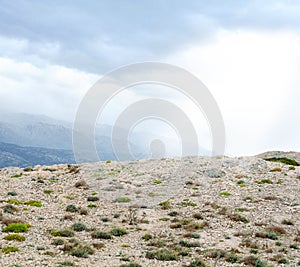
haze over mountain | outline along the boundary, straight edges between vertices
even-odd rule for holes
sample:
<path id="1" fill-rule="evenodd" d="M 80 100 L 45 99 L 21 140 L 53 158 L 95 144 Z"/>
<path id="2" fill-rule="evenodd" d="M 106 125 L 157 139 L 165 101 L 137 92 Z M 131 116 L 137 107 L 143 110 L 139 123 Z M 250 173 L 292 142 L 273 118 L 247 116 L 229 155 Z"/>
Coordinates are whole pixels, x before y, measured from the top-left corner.
<path id="1" fill-rule="evenodd" d="M 43 115 L 34 115 L 22 113 L 10 113 L 0 112 L 0 141 L 2 142 L 15 144 L 21 146 L 26 146 L 43 147 L 57 149 L 72 149 L 72 124 L 64 121 L 59 121 Z"/>
<path id="2" fill-rule="evenodd" d="M 22 167 L 39 164 L 49 165 L 59 163 L 75 163 L 72 147 L 72 123 L 65 121 L 55 119 L 42 115 L 36 115 L 21 113 L 16 113 L 0 112 L 0 152 L 1 158 L 0 163 L 0 167 L 13 166 Z M 99 156 L 99 160 L 127 160 L 148 158 L 152 157 L 155 152 L 151 151 L 150 146 L 151 141 L 159 138 L 160 136 L 152 131 L 141 130 L 133 133 L 129 141 L 126 140 L 133 156 L 129 157 L 126 153 L 116 156 L 114 150 L 111 139 L 112 125 L 102 124 L 96 126 L 95 133 L 95 143 Z M 164 141 L 169 148 L 165 155 L 168 156 L 180 155 L 180 151 L 175 147 L 176 141 L 171 137 L 163 136 Z M 118 146 L 125 141 L 116 139 L 114 142 L 114 146 Z M 209 155 L 209 151 L 200 148 L 201 155 Z M 122 129 L 116 129 L 122 133 Z"/>
<path id="3" fill-rule="evenodd" d="M 74 163 L 74 158 L 72 150 L 72 123 L 55 119 L 45 116 L 20 113 L 4 113 L 3 111 L 0 115 L 0 150 L 1 156 L 0 167 L 11 166 L 25 166 L 39 164 Z M 112 148 L 110 144 L 108 134 L 109 126 L 103 125 L 98 133 L 96 140 L 98 150 L 101 150 L 101 160 L 115 159 Z"/>
<path id="4" fill-rule="evenodd" d="M 0 142 L 0 168 L 8 166 L 25 167 L 30 166 L 41 165 L 45 165 L 65 163 L 75 163 L 73 154 L 71 150 L 57 149 L 53 149 L 38 147 L 24 147 L 12 144 Z"/>

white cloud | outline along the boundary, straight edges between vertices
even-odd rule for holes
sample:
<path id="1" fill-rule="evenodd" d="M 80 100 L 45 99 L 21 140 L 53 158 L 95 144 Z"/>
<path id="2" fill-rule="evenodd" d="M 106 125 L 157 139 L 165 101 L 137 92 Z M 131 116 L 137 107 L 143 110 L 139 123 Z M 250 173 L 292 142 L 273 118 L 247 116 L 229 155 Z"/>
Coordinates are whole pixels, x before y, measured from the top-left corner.
<path id="1" fill-rule="evenodd" d="M 198 76 L 208 87 L 218 102 L 225 120 L 227 135 L 227 151 L 228 155 L 255 154 L 269 149 L 300 150 L 300 144 L 298 140 L 300 132 L 298 99 L 300 99 L 299 81 L 300 51 L 300 36 L 292 32 L 278 31 L 264 31 L 244 30 L 230 31 L 220 30 L 216 36 L 209 41 L 188 47 L 188 48 L 162 60 L 185 68 Z M 15 56 L 0 57 L 0 105 L 2 109 L 18 112 L 44 114 L 62 119 L 73 120 L 79 103 L 86 92 L 97 80 L 99 76 L 82 71 L 57 65 L 51 65 L 30 59 L 21 61 L 12 58 L 18 58 L 17 50 L 21 52 L 28 47 L 25 41 L 11 41 L 11 51 Z M 107 111 L 108 122 L 116 118 L 117 114 L 133 102 L 144 98 L 147 90 L 142 95 L 133 90 L 125 92 L 118 97 L 114 98 Z M 172 101 L 187 112 L 193 122 L 198 123 L 198 128 L 203 127 L 204 119 L 196 113 L 196 109 L 184 99 L 172 94 Z M 209 134 L 206 127 L 203 132 L 199 133 L 201 140 L 201 146 L 206 147 L 210 145 Z M 154 92 L 148 96 L 166 99 L 168 92 L 160 90 L 158 94 Z M 55 54 L 57 47 L 53 44 L 51 51 Z"/>
<path id="2" fill-rule="evenodd" d="M 69 120 L 73 120 L 78 104 L 85 93 L 99 77 L 85 72 L 56 65 L 47 65 L 39 67 L 27 62 L 21 62 L 8 58 L 0 58 L 0 104 L 1 108 L 7 110 L 15 112 L 21 112 L 47 115 L 62 119 Z"/>
<path id="3" fill-rule="evenodd" d="M 300 134 L 300 128 L 295 129 L 295 121 L 291 122 L 290 118 L 300 114 L 298 104 L 293 101 L 299 94 L 300 37 L 295 33 L 279 31 L 274 32 L 238 30 L 240 31 L 220 31 L 215 39 L 209 43 L 196 45 L 169 58 L 168 62 L 180 65 L 198 76 L 207 86 L 213 94 L 219 104 L 225 120 L 227 135 L 227 154 L 254 154 L 269 149 L 300 150 L 300 142 L 295 143 L 296 139 L 291 139 L 286 130 L 284 134 L 276 134 L 283 128 L 293 130 L 294 137 Z"/>

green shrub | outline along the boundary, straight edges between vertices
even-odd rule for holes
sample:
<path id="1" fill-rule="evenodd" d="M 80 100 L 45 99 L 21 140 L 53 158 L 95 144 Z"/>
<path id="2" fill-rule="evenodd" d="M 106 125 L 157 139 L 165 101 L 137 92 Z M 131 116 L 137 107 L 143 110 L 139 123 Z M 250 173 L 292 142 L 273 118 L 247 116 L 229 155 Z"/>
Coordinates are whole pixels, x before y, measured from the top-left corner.
<path id="1" fill-rule="evenodd" d="M 266 267 L 267 265 L 266 263 L 261 261 L 259 258 L 252 256 L 248 256 L 246 257 L 241 261 L 247 265 L 250 265 L 256 267 Z"/>
<path id="2" fill-rule="evenodd" d="M 38 207 L 42 207 L 42 203 L 39 201 L 34 200 L 30 200 L 24 203 L 25 204 L 31 206 Z"/>
<path id="3" fill-rule="evenodd" d="M 4 228 L 3 229 L 2 231 L 5 232 L 11 232 L 15 233 L 28 232 L 28 228 L 31 226 L 29 224 L 19 223 L 12 223 L 10 224 Z"/>
<path id="4" fill-rule="evenodd" d="M 153 183 L 157 185 L 161 184 L 163 182 L 160 180 L 154 180 L 154 182 Z"/>
<path id="5" fill-rule="evenodd" d="M 120 265 L 119 267 L 143 267 L 141 265 L 133 262 L 131 262 L 129 263 Z"/>
<path id="6" fill-rule="evenodd" d="M 246 212 L 250 210 L 246 208 L 245 208 L 236 208 L 235 210 L 239 212 Z"/>
<path id="7" fill-rule="evenodd" d="M 172 204 L 168 201 L 162 201 L 164 202 L 160 202 L 159 204 L 163 210 L 170 209 L 171 205 Z"/>
<path id="8" fill-rule="evenodd" d="M 200 259 L 196 259 L 194 260 L 190 263 L 189 267 L 204 267 L 208 266 L 203 262 L 204 261 Z"/>
<path id="9" fill-rule="evenodd" d="M 8 192 L 7 195 L 10 196 L 17 196 L 17 193 L 13 191 L 12 192 Z"/>
<path id="10" fill-rule="evenodd" d="M 79 258 L 88 258 L 88 254 L 84 251 L 79 249 L 75 249 L 74 251 L 71 251 L 71 255 Z"/>
<path id="11" fill-rule="evenodd" d="M 7 201 L 8 204 L 12 204 L 19 205 L 24 204 L 20 201 L 15 199 L 11 199 Z"/>
<path id="12" fill-rule="evenodd" d="M 272 169 L 271 168 L 270 172 L 280 172 L 283 170 L 281 168 L 277 167 Z"/>
<path id="13" fill-rule="evenodd" d="M 259 232 L 255 234 L 255 236 L 261 238 L 265 238 L 273 240 L 278 240 L 278 235 L 276 233 L 272 232 Z"/>
<path id="14" fill-rule="evenodd" d="M 4 209 L 4 212 L 8 213 L 13 214 L 13 213 L 18 211 L 19 210 L 12 205 L 10 204 L 7 205 L 5 205 L 3 209 Z"/>
<path id="15" fill-rule="evenodd" d="M 298 245 L 296 244 L 292 244 L 291 243 L 290 248 L 294 249 L 298 249 Z"/>
<path id="16" fill-rule="evenodd" d="M 225 173 L 221 172 L 212 170 L 207 172 L 208 177 L 213 178 L 220 178 L 225 175 L 223 174 Z"/>
<path id="17" fill-rule="evenodd" d="M 148 241 L 152 239 L 154 237 L 150 234 L 145 234 L 142 238 L 143 240 Z"/>
<path id="18" fill-rule="evenodd" d="M 64 243 L 65 243 L 63 239 L 54 239 L 52 242 L 52 244 L 57 246 L 64 245 Z"/>
<path id="19" fill-rule="evenodd" d="M 188 199 L 183 200 L 180 204 L 180 205 L 184 207 L 189 207 L 189 206 L 193 207 L 197 206 L 197 204 L 192 202 Z"/>
<path id="20" fill-rule="evenodd" d="M 131 199 L 129 197 L 125 196 L 121 197 L 120 197 L 115 200 L 115 202 L 120 203 L 126 203 L 131 202 Z"/>
<path id="21" fill-rule="evenodd" d="M 179 215 L 179 213 L 175 211 L 173 211 L 168 214 L 168 215 L 172 217 L 175 217 Z"/>
<path id="22" fill-rule="evenodd" d="M 237 185 L 238 185 L 242 187 L 246 186 L 245 181 L 243 180 L 239 180 L 238 182 L 237 180 Z"/>
<path id="23" fill-rule="evenodd" d="M 25 173 L 26 172 L 32 172 L 33 170 L 34 169 L 30 166 L 27 167 L 23 169 Z"/>
<path id="24" fill-rule="evenodd" d="M 246 217 L 242 216 L 239 214 L 231 214 L 228 216 L 231 220 L 235 221 L 239 221 L 245 223 L 249 223 L 249 221 Z"/>
<path id="25" fill-rule="evenodd" d="M 57 263 L 60 264 L 56 267 L 70 266 L 73 267 L 71 266 L 75 266 L 73 262 L 67 261 L 63 261 L 65 262 L 61 262 Z"/>
<path id="26" fill-rule="evenodd" d="M 95 204 L 88 204 L 88 208 L 97 208 L 97 205 Z"/>
<path id="27" fill-rule="evenodd" d="M 75 244 L 75 248 L 74 246 L 70 251 L 70 254 L 73 256 L 81 258 L 88 258 L 88 255 L 90 255 L 94 254 L 94 250 L 88 245 Z"/>
<path id="28" fill-rule="evenodd" d="M 79 210 L 75 205 L 71 204 L 72 205 L 68 205 L 66 208 L 66 211 L 69 212 L 73 212 L 74 213 L 79 211 Z"/>
<path id="29" fill-rule="evenodd" d="M 111 234 L 106 232 L 100 231 L 95 231 L 91 234 L 92 238 L 97 239 L 110 239 L 112 238 Z"/>
<path id="30" fill-rule="evenodd" d="M 99 197 L 93 196 L 89 196 L 87 199 L 87 201 L 94 202 L 99 201 Z"/>
<path id="31" fill-rule="evenodd" d="M 52 236 L 58 237 L 56 236 L 65 237 L 73 237 L 75 235 L 73 231 L 65 229 L 64 230 L 60 230 L 52 232 Z"/>
<path id="32" fill-rule="evenodd" d="M 278 260 L 278 263 L 281 264 L 287 264 L 289 262 L 286 258 L 282 258 Z"/>
<path id="33" fill-rule="evenodd" d="M 26 238 L 24 236 L 17 234 L 10 234 L 6 236 L 2 239 L 4 239 L 8 241 L 16 241 L 20 242 L 25 241 Z"/>
<path id="34" fill-rule="evenodd" d="M 110 232 L 111 235 L 116 236 L 122 236 L 127 234 L 127 231 L 125 229 L 121 228 L 113 228 Z"/>
<path id="35" fill-rule="evenodd" d="M 231 196 L 231 193 L 230 193 L 226 191 L 222 191 L 224 192 L 220 192 L 220 196 Z"/>
<path id="36" fill-rule="evenodd" d="M 181 240 L 179 243 L 180 246 L 189 248 L 196 247 L 200 247 L 200 243 L 198 242 L 190 242 L 185 240 Z"/>
<path id="37" fill-rule="evenodd" d="M 112 220 L 108 219 L 110 218 L 105 217 L 101 218 L 101 221 L 104 222 L 110 222 Z"/>
<path id="38" fill-rule="evenodd" d="M 158 238 L 152 240 L 146 245 L 150 246 L 160 248 L 166 247 L 166 241 L 162 239 Z"/>
<path id="39" fill-rule="evenodd" d="M 22 177 L 22 173 L 17 174 L 13 175 L 12 174 L 11 178 L 18 178 Z"/>
<path id="40" fill-rule="evenodd" d="M 300 166 L 300 164 L 296 161 L 295 160 L 284 157 L 279 158 L 273 157 L 271 158 L 266 158 L 263 160 L 274 162 L 280 162 L 284 164 L 295 166 Z"/>
<path id="41" fill-rule="evenodd" d="M 72 227 L 73 229 L 73 230 L 78 232 L 83 231 L 87 231 L 88 229 L 85 224 L 79 223 L 75 223 L 75 225 L 74 223 Z"/>
<path id="42" fill-rule="evenodd" d="M 15 252 L 19 251 L 19 248 L 15 246 L 10 246 L 2 248 L 2 252 L 5 254 L 12 253 L 10 252 Z"/>
<path id="43" fill-rule="evenodd" d="M 273 181 L 269 179 L 262 179 L 256 182 L 259 184 L 273 184 Z"/>
<path id="44" fill-rule="evenodd" d="M 47 189 L 49 190 L 44 190 L 44 192 L 45 194 L 49 194 L 53 193 L 53 190 L 51 190 Z"/>
<path id="45" fill-rule="evenodd" d="M 161 249 L 163 250 L 153 251 L 147 251 L 146 254 L 146 258 L 151 259 L 155 259 L 161 261 L 176 261 L 180 258 L 179 257 L 177 253 L 166 249 Z"/>

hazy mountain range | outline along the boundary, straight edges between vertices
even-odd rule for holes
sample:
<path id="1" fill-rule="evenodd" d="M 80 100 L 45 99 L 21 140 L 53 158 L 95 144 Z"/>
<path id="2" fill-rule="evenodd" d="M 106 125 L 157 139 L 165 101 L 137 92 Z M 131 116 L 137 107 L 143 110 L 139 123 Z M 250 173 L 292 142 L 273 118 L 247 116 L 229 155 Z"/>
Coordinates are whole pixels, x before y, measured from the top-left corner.
<path id="1" fill-rule="evenodd" d="M 11 166 L 17 166 L 21 167 L 38 164 L 44 164 L 46 165 L 58 163 L 75 163 L 72 148 L 72 124 L 68 122 L 54 119 L 46 116 L 18 113 L 8 113 L 0 112 L 0 167 Z M 106 124 L 97 130 L 96 143 L 98 151 L 101 151 L 101 160 L 115 160 L 114 155 L 109 136 L 111 127 Z"/>
<path id="2" fill-rule="evenodd" d="M 42 115 L 37 115 L 18 113 L 10 113 L 0 112 L 0 167 L 15 166 L 20 167 L 29 166 L 33 166 L 37 164 L 49 165 L 59 163 L 74 163 L 74 156 L 72 150 L 72 123 L 55 119 Z M 111 143 L 111 137 L 112 126 L 108 125 L 96 126 L 95 137 L 95 142 L 97 150 L 101 156 L 101 160 L 117 160 L 114 153 L 113 147 Z M 151 157 L 151 151 L 149 151 L 149 141 L 156 137 L 153 134 L 146 131 L 141 131 L 133 134 L 129 142 L 130 149 L 133 154 L 135 159 L 147 158 Z M 209 155 L 208 151 L 201 149 L 203 155 Z M 132 160 L 125 155 L 120 158 L 127 160 Z M 114 141 L 117 145 L 122 142 L 118 139 Z M 171 138 L 168 142 L 172 144 Z M 122 131 L 122 129 L 117 130 Z"/>
<path id="3" fill-rule="evenodd" d="M 28 147 L 20 146 L 12 144 L 4 143 L 0 142 L 0 168 L 10 166 L 15 166 L 22 167 L 40 165 L 47 165 L 63 163 L 75 163 L 73 154 L 72 150 L 57 149 L 53 149 L 38 147 Z"/>

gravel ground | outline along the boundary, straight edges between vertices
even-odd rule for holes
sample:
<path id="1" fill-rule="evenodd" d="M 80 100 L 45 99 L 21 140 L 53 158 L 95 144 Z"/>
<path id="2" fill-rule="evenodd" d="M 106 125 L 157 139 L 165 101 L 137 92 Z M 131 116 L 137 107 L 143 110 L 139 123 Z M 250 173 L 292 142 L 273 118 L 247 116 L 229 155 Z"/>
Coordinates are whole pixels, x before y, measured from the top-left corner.
<path id="1" fill-rule="evenodd" d="M 101 162 L 93 164 L 71 165 L 36 166 L 31 169 L 7 168 L 0 170 L 1 231 L 0 236 L 1 253 L 0 266 L 144 266 L 295 266 L 300 265 L 300 167 L 276 162 L 270 162 L 262 159 L 268 157 L 287 157 L 299 160 L 299 153 L 268 152 L 254 157 L 224 158 L 221 169 L 207 169 L 210 157 L 193 157 L 162 159 L 155 159 L 121 163 L 117 162 Z M 222 158 L 213 158 L 215 162 L 220 163 Z M 23 239 L 21 241 L 5 239 Z"/>

